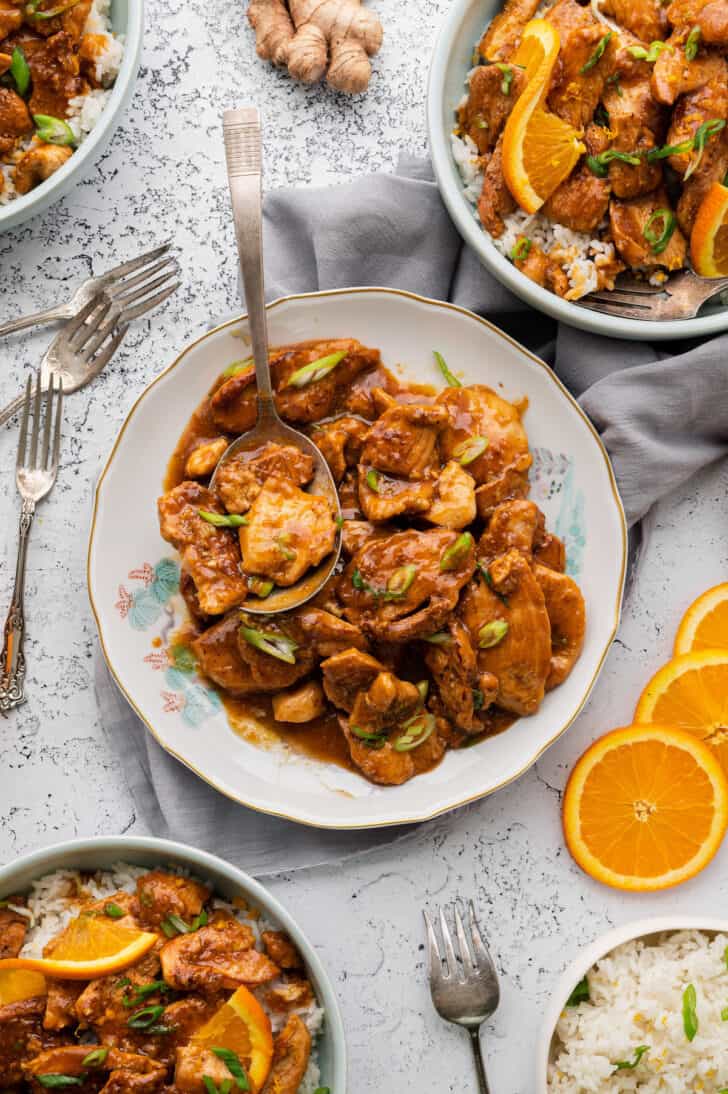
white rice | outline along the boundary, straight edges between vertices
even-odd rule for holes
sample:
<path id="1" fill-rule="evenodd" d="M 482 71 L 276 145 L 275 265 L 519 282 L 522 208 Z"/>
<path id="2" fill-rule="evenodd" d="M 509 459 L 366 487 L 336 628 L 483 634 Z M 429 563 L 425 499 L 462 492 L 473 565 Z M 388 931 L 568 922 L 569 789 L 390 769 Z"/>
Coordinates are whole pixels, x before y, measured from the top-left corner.
<path id="1" fill-rule="evenodd" d="M 549 1073 L 549 1091 L 553 1094 L 616 1094 L 639 1091 L 643 1094 L 687 1094 L 695 1091 L 716 1094 L 728 1086 L 728 1025 L 720 1018 L 728 1004 L 728 968 L 726 964 L 728 937 L 692 931 L 663 936 L 653 945 L 640 940 L 622 945 L 600 961 L 588 974 L 590 1000 L 563 1012 L 556 1029 L 560 1044 Z M 683 995 L 689 985 L 695 986 L 698 1031 L 691 1042 L 686 1035 L 683 1016 Z M 615 1070 L 616 1061 L 633 1062 L 639 1045 L 648 1047 L 636 1068 Z"/>
<path id="2" fill-rule="evenodd" d="M 16 910 L 28 915 L 31 924 L 21 953 L 25 956 L 41 957 L 46 944 L 59 933 L 78 912 L 81 903 L 87 899 L 100 900 L 119 891 L 134 892 L 138 878 L 149 871 L 145 868 L 119 863 L 107 870 L 88 875 L 69 870 L 59 870 L 34 882 L 28 897 L 27 913 L 20 907 Z M 307 1026 L 313 1042 L 313 1048 L 307 1069 L 297 1094 L 313 1094 L 320 1082 L 320 1072 L 316 1042 L 323 1026 L 324 1012 L 315 1000 L 307 1006 L 291 1009 L 283 1014 L 268 1011 L 274 1035 L 283 1027 L 290 1012 L 298 1014 Z M 262 931 L 277 927 L 254 910 L 238 907 L 219 898 L 212 898 L 212 908 L 224 910 L 251 928 L 260 947 Z M 273 981 L 253 991 L 263 1004 L 265 993 L 284 981 Z"/>

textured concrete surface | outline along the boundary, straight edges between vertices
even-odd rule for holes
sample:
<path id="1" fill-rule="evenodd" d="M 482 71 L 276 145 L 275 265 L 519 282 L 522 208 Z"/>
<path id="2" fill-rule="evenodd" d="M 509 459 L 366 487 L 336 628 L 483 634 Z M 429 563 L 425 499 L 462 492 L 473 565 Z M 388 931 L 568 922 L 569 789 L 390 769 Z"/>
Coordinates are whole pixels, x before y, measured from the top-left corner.
<path id="1" fill-rule="evenodd" d="M 319 89 L 302 89 L 256 60 L 241 2 L 154 0 L 148 6 L 144 61 L 136 97 L 107 152 L 84 184 L 44 216 L 0 238 L 4 316 L 51 304 L 81 277 L 171 237 L 181 249 L 185 287 L 151 322 L 136 322 L 115 362 L 91 389 L 68 399 L 60 483 L 36 519 L 28 572 L 28 705 L 0 724 L 0 853 L 2 862 L 47 843 L 79 835 L 143 831 L 98 724 L 91 684 L 95 633 L 85 591 L 86 538 L 93 478 L 133 399 L 179 348 L 211 319 L 235 307 L 236 267 L 218 128 L 222 106 L 255 100 L 265 104 L 267 185 L 331 182 L 393 165 L 401 149 L 425 151 L 423 96 L 430 45 L 448 0 L 408 4 L 375 0 L 387 32 L 369 96 L 353 103 Z M 492 798 L 423 828 L 394 854 L 386 849 L 341 869 L 320 869 L 274 879 L 270 884 L 316 943 L 340 993 L 349 1036 L 351 1093 L 401 1094 L 405 1090 L 475 1090 L 466 1037 L 441 1023 L 432 1010 L 425 984 L 421 909 L 462 896 L 475 898 L 502 974 L 503 1003 L 484 1033 L 494 1094 L 533 1094 L 533 1050 L 543 1008 L 556 977 L 581 945 L 609 926 L 646 915 L 677 911 L 719 912 L 728 895 L 728 850 L 696 881 L 673 893 L 647 898 L 620 896 L 582 877 L 564 849 L 559 824 L 560 797 L 568 771 L 583 747 L 599 733 L 628 721 L 641 686 L 668 653 L 681 611 L 702 588 L 725 578 L 728 561 L 725 508 L 728 466 L 713 467 L 662 504 L 654 515 L 644 558 L 619 636 L 588 708 L 566 737 L 524 779 Z M 0 434 L 0 610 L 8 601 L 15 557 L 17 506 L 11 474 L 16 429 L 7 426 Z M 48 333 L 36 332 L 0 343 L 0 398 L 9 401 L 47 343 Z"/>

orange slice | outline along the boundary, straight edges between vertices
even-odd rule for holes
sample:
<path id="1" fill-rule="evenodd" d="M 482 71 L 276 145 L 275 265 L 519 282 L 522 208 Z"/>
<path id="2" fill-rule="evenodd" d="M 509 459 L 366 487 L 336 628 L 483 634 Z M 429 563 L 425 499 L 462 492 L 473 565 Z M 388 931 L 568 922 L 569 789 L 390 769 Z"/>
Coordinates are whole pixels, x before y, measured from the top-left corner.
<path id="1" fill-rule="evenodd" d="M 221 1077 L 220 1063 L 224 1061 L 224 1054 L 214 1051 L 222 1049 L 234 1053 L 252 1084 L 254 1090 L 259 1090 L 263 1085 L 270 1070 L 273 1051 L 273 1041 L 270 1020 L 255 997 L 248 989 L 240 986 L 204 1026 L 193 1035 L 190 1045 L 204 1052 L 198 1063 L 198 1070 L 209 1074 L 217 1080 Z"/>
<path id="2" fill-rule="evenodd" d="M 635 712 L 634 721 L 642 724 L 654 723 L 675 725 L 697 736 L 713 749 L 724 769 L 728 773 L 728 649 L 694 651 L 674 658 L 655 674 L 642 693 Z"/>
<path id="3" fill-rule="evenodd" d="M 728 275 L 728 188 L 718 182 L 713 182 L 698 210 L 690 236 L 690 253 L 693 267 L 698 274 L 705 277 L 716 277 Z"/>
<path id="4" fill-rule="evenodd" d="M 558 186 L 571 172 L 585 149 L 578 132 L 566 122 L 545 110 L 543 106 L 560 48 L 560 38 L 557 29 L 545 20 L 536 19 L 527 24 L 513 63 L 525 66 L 528 81 L 509 117 L 504 130 L 502 155 L 504 177 L 513 197 L 526 212 L 535 213 Z"/>
<path id="5" fill-rule="evenodd" d="M 45 978 L 41 973 L 26 970 L 18 969 L 16 970 L 0 970 L 0 1006 L 34 997 L 47 995 L 47 988 Z"/>
<path id="6" fill-rule="evenodd" d="M 685 614 L 680 624 L 675 641 L 674 652 L 676 656 L 695 650 L 728 648 L 728 583 L 723 583 L 708 590 L 695 600 Z"/>
<path id="7" fill-rule="evenodd" d="M 59 979 L 83 980 L 97 978 L 115 973 L 135 963 L 154 946 L 159 937 L 155 933 L 133 930 L 116 924 L 108 918 L 82 914 L 69 923 L 56 943 L 50 956 L 42 958 L 21 957 L 0 960 L 0 975 L 6 970 L 28 970 Z"/>
<path id="8" fill-rule="evenodd" d="M 636 725 L 614 731 L 597 740 L 578 761 L 567 784 L 563 806 L 563 824 L 567 845 L 576 862 L 592 877 L 614 888 L 635 891 L 653 891 L 677 885 L 698 873 L 716 854 L 728 826 L 728 781 L 714 753 L 694 735 L 673 727 Z"/>

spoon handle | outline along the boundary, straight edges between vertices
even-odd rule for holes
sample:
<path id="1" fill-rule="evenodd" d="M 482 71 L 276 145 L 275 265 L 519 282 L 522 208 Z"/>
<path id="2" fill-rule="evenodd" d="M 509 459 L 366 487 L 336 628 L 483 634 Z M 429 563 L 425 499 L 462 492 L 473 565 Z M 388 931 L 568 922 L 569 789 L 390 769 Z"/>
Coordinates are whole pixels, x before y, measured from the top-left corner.
<path id="1" fill-rule="evenodd" d="M 223 131 L 234 224 L 247 307 L 258 391 L 258 418 L 275 415 L 268 357 L 268 344 L 264 292 L 264 280 L 262 250 L 262 229 L 261 136 L 259 111 L 252 107 L 224 111 Z"/>

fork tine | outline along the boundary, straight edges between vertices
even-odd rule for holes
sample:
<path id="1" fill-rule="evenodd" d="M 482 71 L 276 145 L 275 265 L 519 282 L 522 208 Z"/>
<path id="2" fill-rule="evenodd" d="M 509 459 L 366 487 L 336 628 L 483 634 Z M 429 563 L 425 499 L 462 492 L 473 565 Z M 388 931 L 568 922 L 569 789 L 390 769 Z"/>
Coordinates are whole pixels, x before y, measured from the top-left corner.
<path id="1" fill-rule="evenodd" d="M 58 467 L 62 419 L 63 395 L 63 382 L 61 377 L 58 377 L 59 382 L 56 405 L 56 411 L 51 470 L 56 472 Z"/>
<path id="2" fill-rule="evenodd" d="M 609 292 L 601 293 L 594 293 L 589 295 L 589 299 L 600 303 L 626 305 L 645 310 L 649 310 L 650 303 L 640 303 L 640 297 L 643 298 L 649 294 L 642 294 L 632 293 L 615 289 Z"/>
<path id="3" fill-rule="evenodd" d="M 439 917 L 441 930 L 445 952 L 445 959 L 448 970 L 448 974 L 451 978 L 456 976 L 458 969 L 452 938 L 442 906 L 439 910 Z"/>
<path id="4" fill-rule="evenodd" d="M 125 294 L 130 290 L 143 283 L 155 274 L 162 270 L 171 266 L 177 266 L 177 261 L 173 255 L 166 255 L 150 266 L 143 269 L 133 277 L 125 278 L 109 287 L 107 291 L 110 296 L 115 297 Z"/>
<path id="5" fill-rule="evenodd" d="M 38 468 L 38 447 L 41 418 L 41 379 L 39 370 L 36 375 L 35 393 L 33 403 L 33 425 L 31 439 L 31 444 L 30 457 L 28 462 L 28 466 L 34 468 Z"/>
<path id="6" fill-rule="evenodd" d="M 619 316 L 636 319 L 645 319 L 649 320 L 650 316 L 645 314 L 645 309 L 634 305 L 622 304 L 618 305 L 611 302 L 607 303 L 595 302 L 591 302 L 587 296 L 577 302 L 580 306 L 611 316 Z"/>
<path id="7" fill-rule="evenodd" d="M 71 338 L 69 344 L 71 349 L 76 353 L 87 356 L 87 347 L 89 340 L 93 338 L 104 323 L 112 307 L 112 301 L 104 295 L 99 301 L 90 319 Z"/>
<path id="8" fill-rule="evenodd" d="M 32 381 L 31 376 L 28 376 L 25 393 L 20 430 L 16 463 L 16 468 L 20 468 L 24 465 L 27 437 L 27 433 L 29 416 L 31 401 L 31 385 Z"/>
<path id="9" fill-rule="evenodd" d="M 431 978 L 435 973 L 442 974 L 442 961 L 433 924 L 427 911 L 423 911 L 423 915 L 426 923 L 427 937 L 428 974 Z"/>
<path id="10" fill-rule="evenodd" d="M 140 317 L 161 304 L 181 286 L 181 282 L 178 280 L 152 297 L 142 301 L 130 309 L 125 309 L 120 318 L 126 323 Z"/>
<path id="11" fill-rule="evenodd" d="M 455 923 L 458 942 L 458 947 L 466 979 L 472 977 L 476 971 L 473 963 L 468 945 L 462 920 L 458 906 L 455 904 L 454 912 L 455 916 Z"/>
<path id="12" fill-rule="evenodd" d="M 106 272 L 101 277 L 105 283 L 115 282 L 123 278 L 127 275 L 154 261 L 169 251 L 172 245 L 171 240 L 164 244 L 117 266 Z"/>
<path id="13" fill-rule="evenodd" d="M 66 325 L 63 332 L 70 342 L 73 337 L 99 305 L 105 299 L 103 294 L 96 294 Z"/>
<path id="14" fill-rule="evenodd" d="M 474 906 L 472 900 L 468 904 L 469 916 L 469 924 L 472 943 L 477 965 L 480 970 L 486 969 L 495 971 L 493 962 L 488 949 L 482 938 L 475 914 Z"/>
<path id="15" fill-rule="evenodd" d="M 45 470 L 48 466 L 48 459 L 53 421 L 53 403 L 55 379 L 53 375 L 51 375 L 46 394 L 46 404 L 43 431 L 43 441 L 42 458 L 39 467 Z"/>
<path id="16" fill-rule="evenodd" d="M 105 366 L 113 355 L 128 331 L 128 325 L 124 324 L 123 326 L 119 327 L 116 335 L 92 361 L 92 377 L 97 376 Z"/>
<path id="17" fill-rule="evenodd" d="M 122 316 L 116 304 L 109 315 L 105 317 L 105 321 L 92 335 L 92 336 L 83 347 L 81 351 L 81 355 L 86 363 L 91 362 L 96 352 L 113 332 Z"/>
<path id="18" fill-rule="evenodd" d="M 125 309 L 131 304 L 168 282 L 171 277 L 178 276 L 180 271 L 176 261 L 160 276 L 151 281 L 144 284 L 134 292 L 129 294 L 125 293 L 114 297 L 115 303 L 119 306 Z"/>

